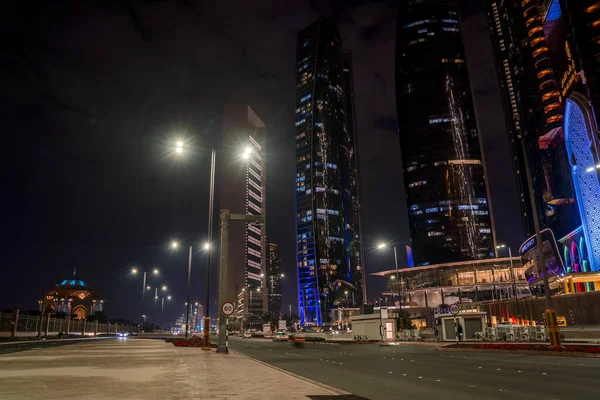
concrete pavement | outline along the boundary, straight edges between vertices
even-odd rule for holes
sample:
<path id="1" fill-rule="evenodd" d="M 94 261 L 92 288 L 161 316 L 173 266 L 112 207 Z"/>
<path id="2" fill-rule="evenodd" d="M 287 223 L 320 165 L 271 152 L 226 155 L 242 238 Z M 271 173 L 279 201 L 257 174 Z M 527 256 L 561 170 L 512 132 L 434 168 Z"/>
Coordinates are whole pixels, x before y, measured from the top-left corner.
<path id="1" fill-rule="evenodd" d="M 305 343 L 304 348 L 296 348 L 288 343 L 274 343 L 266 340 L 233 338 L 231 343 L 232 348 L 264 362 L 372 400 L 419 399 L 501 400 L 512 399 L 587 399 L 598 398 L 596 383 L 600 374 L 600 358 L 579 358 L 521 354 L 454 351 L 439 351 L 437 344 L 430 345 L 403 343 L 393 346 L 350 344 Z"/>
<path id="2" fill-rule="evenodd" d="M 225 355 L 202 351 L 198 348 L 177 348 L 160 340 L 133 339 L 129 338 L 98 341 L 22 352 L 0 356 L 0 399 L 42 399 L 46 400 L 83 399 L 246 399 L 305 399 L 314 397 L 338 395 L 334 390 L 299 379 L 238 354 Z"/>

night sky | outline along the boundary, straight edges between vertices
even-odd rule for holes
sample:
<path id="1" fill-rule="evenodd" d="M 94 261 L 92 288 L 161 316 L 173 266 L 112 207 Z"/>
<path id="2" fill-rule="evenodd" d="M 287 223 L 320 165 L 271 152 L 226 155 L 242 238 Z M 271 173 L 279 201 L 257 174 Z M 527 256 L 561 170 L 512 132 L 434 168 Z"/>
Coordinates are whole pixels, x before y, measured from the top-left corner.
<path id="1" fill-rule="evenodd" d="M 267 183 L 268 237 L 280 245 L 285 277 L 283 304 L 296 304 L 295 255 L 295 162 L 294 127 L 296 33 L 324 13 L 339 23 L 344 47 L 353 52 L 364 213 L 364 238 L 368 272 L 393 268 L 393 255 L 373 251 L 378 240 L 409 241 L 403 188 L 394 96 L 394 55 L 397 1 L 182 1 L 78 2 L 65 0 L 32 8 L 19 1 L 2 2 L 0 29 L 3 43 L 1 105 L 3 121 L 2 184 L 2 250 L 0 258 L 3 273 L 0 308 L 20 307 L 33 310 L 42 292 L 74 274 L 104 295 L 108 316 L 139 319 L 141 280 L 128 272 L 132 266 L 161 268 L 161 277 L 150 284 L 167 284 L 174 301 L 165 307 L 165 319 L 172 319 L 184 311 L 187 273 L 187 251 L 172 252 L 168 245 L 173 238 L 194 246 L 206 238 L 208 201 L 209 148 L 218 144 L 219 111 L 223 103 L 232 100 L 249 104 L 266 124 L 269 132 Z M 508 143 L 504 129 L 493 66 L 479 46 L 489 46 L 489 34 L 477 2 L 469 2 L 464 28 L 472 58 L 467 55 L 479 112 L 489 111 L 485 121 L 479 121 L 484 137 L 499 242 L 511 244 L 514 251 L 522 241 Z M 193 253 L 192 298 L 204 299 L 206 260 L 201 251 Z M 182 138 L 192 144 L 191 152 L 182 160 L 171 156 L 173 141 Z M 377 297 L 384 286 L 380 278 L 368 279 L 369 298 Z"/>

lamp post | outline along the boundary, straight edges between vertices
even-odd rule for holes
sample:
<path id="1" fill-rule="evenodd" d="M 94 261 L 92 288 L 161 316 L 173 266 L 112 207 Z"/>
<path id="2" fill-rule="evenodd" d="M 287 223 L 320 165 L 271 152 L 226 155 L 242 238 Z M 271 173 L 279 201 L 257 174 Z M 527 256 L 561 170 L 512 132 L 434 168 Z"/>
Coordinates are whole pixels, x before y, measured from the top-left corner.
<path id="1" fill-rule="evenodd" d="M 392 244 L 394 253 L 395 267 L 395 277 L 397 289 L 397 295 L 399 300 L 398 305 L 399 303 L 399 309 L 403 308 L 402 307 L 402 299 L 400 289 L 400 285 L 399 270 L 398 265 L 397 250 L 397 246 L 394 242 L 394 244 Z M 386 243 L 381 243 L 376 247 L 381 250 L 386 248 L 388 244 Z"/>
<path id="2" fill-rule="evenodd" d="M 203 350 L 210 350 L 210 285 L 211 263 L 211 250 L 213 226 L 214 202 L 215 171 L 216 167 L 216 151 L 213 147 L 211 150 L 211 164 L 210 173 L 209 196 L 208 225 L 208 246 L 206 246 L 207 254 L 206 294 L 205 303 L 205 310 L 203 344 Z M 175 154 L 183 154 L 183 147 L 184 143 L 181 140 L 176 143 Z M 248 158 L 249 154 L 243 158 Z M 186 338 L 188 332 L 186 328 Z M 189 295 L 188 297 L 188 304 L 189 302 Z"/>
<path id="3" fill-rule="evenodd" d="M 188 263 L 187 286 L 187 302 L 189 305 L 190 301 L 191 279 L 191 271 L 192 255 L 193 247 L 189 245 L 189 259 Z M 185 338 L 187 339 L 189 335 L 189 310 L 186 306 L 186 325 Z M 179 242 L 174 241 L 170 244 L 172 249 L 177 249 L 179 246 Z"/>
<path id="4" fill-rule="evenodd" d="M 141 311 L 140 328 L 140 332 L 143 331 L 144 319 L 144 307 L 145 295 L 147 276 L 147 271 L 143 271 L 142 297 L 141 304 Z M 131 269 L 131 273 L 135 275 L 139 272 L 138 268 L 135 267 Z M 151 271 L 153 275 L 157 275 L 159 274 L 159 270 L 155 268 Z"/>
<path id="5" fill-rule="evenodd" d="M 514 272 L 513 265 L 512 253 L 511 248 L 503 244 L 495 246 L 497 250 L 498 249 L 508 248 L 508 252 L 510 261 L 510 271 L 511 279 L 512 283 L 513 295 L 516 299 L 517 296 L 516 291 L 516 280 Z"/>
<path id="6" fill-rule="evenodd" d="M 548 334 L 551 346 L 561 346 L 561 340 L 556 319 L 556 312 L 552 306 L 551 290 L 550 289 L 548 272 L 544 252 L 536 200 L 532 176 L 528 156 L 528 150 L 526 144 L 527 134 L 520 140 L 527 181 L 533 221 L 535 233 L 538 259 L 538 264 L 542 269 L 545 297 L 546 308 L 545 313 L 548 330 Z"/>

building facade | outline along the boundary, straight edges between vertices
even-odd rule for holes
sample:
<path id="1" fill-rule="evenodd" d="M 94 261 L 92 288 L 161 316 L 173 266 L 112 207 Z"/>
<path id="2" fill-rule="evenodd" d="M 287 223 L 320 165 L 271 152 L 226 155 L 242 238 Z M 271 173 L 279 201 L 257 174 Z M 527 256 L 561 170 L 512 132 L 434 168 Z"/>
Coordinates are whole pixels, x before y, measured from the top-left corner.
<path id="1" fill-rule="evenodd" d="M 222 113 L 221 132 L 221 152 L 217 154 L 220 191 L 219 209 L 227 209 L 232 213 L 258 215 L 265 215 L 266 166 L 264 154 L 266 138 L 265 125 L 253 110 L 247 105 L 230 104 L 225 106 Z M 227 298 L 234 299 L 245 288 L 256 290 L 265 286 L 266 260 L 266 223 L 259 226 L 239 221 L 232 221 L 229 225 Z M 266 301 L 252 303 L 252 308 L 243 311 L 263 316 L 267 309 Z"/>
<path id="2" fill-rule="evenodd" d="M 397 28 L 396 55 L 396 100 L 406 197 L 409 213 L 409 224 L 415 265 L 424 265 L 455 261 L 484 259 L 495 256 L 493 232 L 483 158 L 466 65 L 456 2 L 452 0 L 409 0 L 400 6 Z"/>
<path id="3" fill-rule="evenodd" d="M 346 290 L 354 291 L 362 304 L 364 285 L 360 230 L 360 203 L 353 106 L 352 74 L 350 55 L 343 52 L 339 32 L 335 24 L 323 17 L 297 34 L 296 115 L 296 179 L 298 303 L 301 323 L 319 325 L 327 320 L 328 308 L 334 306 Z"/>
<path id="4" fill-rule="evenodd" d="M 281 280 L 283 276 L 281 270 L 281 258 L 278 245 L 268 241 L 268 261 L 267 274 L 268 296 L 268 309 L 269 315 L 273 318 L 277 318 L 281 315 L 282 301 Z"/>
<path id="5" fill-rule="evenodd" d="M 599 44 L 596 38 L 600 30 L 600 4 L 596 1 L 546 0 L 509 0 L 501 2 L 490 0 L 488 9 L 500 72 L 506 63 L 511 74 L 518 113 L 532 173 L 534 189 L 539 195 L 534 199 L 543 231 L 543 246 L 552 293 L 565 293 L 596 290 L 596 276 L 577 276 L 593 273 L 600 268 L 600 230 L 597 223 L 600 219 L 596 207 L 600 200 L 600 159 L 597 121 L 595 115 L 600 103 L 596 84 L 599 70 Z M 543 268 L 538 265 L 538 251 L 531 237 L 521 245 L 520 253 L 527 270 L 528 280 L 535 292 L 543 294 L 542 274 Z M 512 102 L 508 83 L 505 77 L 505 103 Z"/>
<path id="6" fill-rule="evenodd" d="M 44 293 L 44 299 L 38 301 L 40 311 L 51 309 L 53 313 L 58 314 L 63 313 L 74 319 L 85 319 L 96 313 L 102 313 L 104 310 L 104 301 L 97 291 L 95 291 L 83 281 L 75 278 L 64 280 L 54 288 Z"/>

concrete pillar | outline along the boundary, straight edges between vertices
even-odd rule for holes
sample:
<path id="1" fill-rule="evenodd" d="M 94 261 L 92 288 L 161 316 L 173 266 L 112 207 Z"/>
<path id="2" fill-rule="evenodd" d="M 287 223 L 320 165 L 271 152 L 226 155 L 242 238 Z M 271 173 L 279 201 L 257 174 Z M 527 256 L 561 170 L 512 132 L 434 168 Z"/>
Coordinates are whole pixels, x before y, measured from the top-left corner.
<path id="1" fill-rule="evenodd" d="M 576 293 L 574 286 L 573 280 L 571 279 L 568 280 L 569 284 L 570 293 Z"/>
<path id="2" fill-rule="evenodd" d="M 67 315 L 67 321 L 66 334 L 69 335 L 70 333 L 70 325 L 71 319 L 70 315 Z"/>
<path id="3" fill-rule="evenodd" d="M 49 311 L 46 318 L 45 333 L 45 337 L 48 337 L 49 331 L 50 321 L 51 317 L 51 313 Z"/>
<path id="4" fill-rule="evenodd" d="M 12 326 L 11 333 L 11 337 L 15 337 L 17 333 L 18 325 L 20 310 L 19 308 L 14 308 L 13 311 L 13 317 L 11 323 L 13 324 Z"/>
<path id="5" fill-rule="evenodd" d="M 563 282 L 564 292 L 565 294 L 569 294 L 569 288 L 567 280 L 564 280 Z"/>

